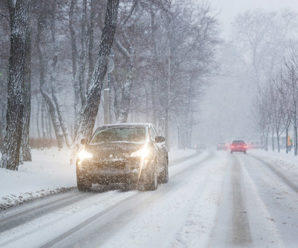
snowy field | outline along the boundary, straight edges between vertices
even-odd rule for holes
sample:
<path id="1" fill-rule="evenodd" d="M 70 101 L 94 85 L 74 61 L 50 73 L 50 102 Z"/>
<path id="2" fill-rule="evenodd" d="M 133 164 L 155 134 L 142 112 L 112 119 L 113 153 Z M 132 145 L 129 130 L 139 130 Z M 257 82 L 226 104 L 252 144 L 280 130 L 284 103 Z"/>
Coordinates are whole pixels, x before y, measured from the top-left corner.
<path id="1" fill-rule="evenodd" d="M 26 162 L 19 167 L 19 171 L 12 171 L 0 168 L 0 209 L 4 209 L 36 198 L 48 195 L 67 191 L 76 187 L 76 181 L 75 166 L 70 164 L 70 158 L 71 150 L 65 149 L 60 151 L 54 148 L 53 149 L 39 150 L 33 150 L 33 162 Z M 170 162 L 174 163 L 182 158 L 189 156 L 195 153 L 195 150 L 183 150 L 175 149 L 169 153 Z"/>

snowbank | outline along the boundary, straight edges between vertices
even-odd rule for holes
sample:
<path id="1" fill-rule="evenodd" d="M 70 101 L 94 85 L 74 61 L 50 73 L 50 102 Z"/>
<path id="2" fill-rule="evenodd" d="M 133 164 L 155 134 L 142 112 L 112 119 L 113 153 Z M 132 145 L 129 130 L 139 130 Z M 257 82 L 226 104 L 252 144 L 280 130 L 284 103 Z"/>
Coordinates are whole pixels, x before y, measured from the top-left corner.
<path id="1" fill-rule="evenodd" d="M 41 197 L 48 195 L 66 191 L 76 187 L 76 181 L 75 166 L 70 164 L 70 157 L 71 151 L 67 149 L 59 151 L 54 148 L 53 149 L 41 150 L 32 150 L 33 162 L 26 162 L 20 166 L 18 171 L 12 171 L 0 168 L 0 209 L 5 209 L 12 206 Z M 191 155 L 195 153 L 195 150 L 182 150 L 174 149 L 169 153 L 170 163 L 173 163 Z"/>
<path id="2" fill-rule="evenodd" d="M 270 164 L 280 172 L 287 178 L 292 182 L 296 182 L 297 188 L 298 186 L 298 156 L 294 156 L 294 154 L 287 154 L 284 152 L 279 153 L 277 152 L 267 152 L 259 150 L 254 150 L 256 151 L 250 151 L 251 154 L 256 156 L 269 163 Z"/>
<path id="3" fill-rule="evenodd" d="M 18 171 L 12 171 L 0 168 L 0 210 L 30 200 L 47 195 L 67 190 L 67 188 L 76 187 L 75 167 L 70 165 L 69 159 L 71 151 L 67 150 L 48 149 L 50 150 L 32 150 L 33 162 L 26 162 L 20 166 Z"/>

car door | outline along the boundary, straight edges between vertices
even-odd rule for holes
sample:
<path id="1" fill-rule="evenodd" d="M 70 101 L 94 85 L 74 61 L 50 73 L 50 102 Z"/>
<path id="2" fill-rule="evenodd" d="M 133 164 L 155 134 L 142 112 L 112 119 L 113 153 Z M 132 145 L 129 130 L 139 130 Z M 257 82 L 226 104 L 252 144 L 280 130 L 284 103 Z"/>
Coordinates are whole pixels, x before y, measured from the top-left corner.
<path id="1" fill-rule="evenodd" d="M 160 173 L 164 168 L 163 167 L 166 157 L 166 148 L 164 142 L 162 143 L 156 143 L 155 140 L 156 136 L 157 138 L 157 133 L 154 127 L 150 127 L 149 130 L 150 136 L 157 152 L 158 154 L 157 158 L 158 160 L 158 169 Z"/>

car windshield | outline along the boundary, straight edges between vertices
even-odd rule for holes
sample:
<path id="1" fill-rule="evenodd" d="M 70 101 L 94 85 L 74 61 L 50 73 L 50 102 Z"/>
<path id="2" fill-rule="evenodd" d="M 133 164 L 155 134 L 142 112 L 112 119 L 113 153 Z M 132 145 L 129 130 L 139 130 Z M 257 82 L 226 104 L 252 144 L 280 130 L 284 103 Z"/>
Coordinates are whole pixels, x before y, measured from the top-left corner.
<path id="1" fill-rule="evenodd" d="M 240 140 L 236 140 L 238 141 L 233 141 L 233 144 L 245 144 L 245 142 Z"/>
<path id="2" fill-rule="evenodd" d="M 97 131 L 93 136 L 90 143 L 93 144 L 101 143 L 106 142 L 144 142 L 146 137 L 146 131 L 145 127 L 112 127 L 106 129 Z"/>

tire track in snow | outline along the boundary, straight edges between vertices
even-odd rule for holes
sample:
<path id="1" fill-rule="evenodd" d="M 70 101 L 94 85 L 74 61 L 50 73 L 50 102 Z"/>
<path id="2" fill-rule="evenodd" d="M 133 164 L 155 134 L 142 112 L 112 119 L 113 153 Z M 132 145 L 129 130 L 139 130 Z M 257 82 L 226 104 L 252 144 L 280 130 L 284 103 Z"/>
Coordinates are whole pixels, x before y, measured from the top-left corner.
<path id="1" fill-rule="evenodd" d="M 249 187 L 248 196 L 248 201 L 251 209 L 250 216 L 250 222 L 253 227 L 253 236 L 257 247 L 274 247 L 278 248 L 285 247 L 297 247 L 297 233 L 298 227 L 297 220 L 297 193 L 291 190 L 287 184 L 269 168 L 266 166 L 262 166 L 263 162 L 258 160 L 251 156 L 247 157 L 245 155 L 245 160 L 241 157 L 244 167 L 244 171 L 246 175 L 246 182 Z"/>
<path id="2" fill-rule="evenodd" d="M 216 220 L 214 224 L 213 229 L 211 233 L 209 242 L 208 247 L 230 247 L 249 246 L 252 241 L 247 213 L 246 210 L 246 205 L 243 194 L 242 183 L 242 174 L 241 165 L 234 155 L 231 155 L 231 159 L 229 159 L 227 170 L 223 181 L 222 190 L 220 196 L 220 204 L 217 213 Z"/>
<path id="3" fill-rule="evenodd" d="M 3 236 L 0 239 L 0 247 L 30 247 L 23 244 L 23 240 L 25 244 L 29 241 L 30 246 L 35 247 L 40 247 L 40 244 L 36 245 L 33 241 L 38 240 L 39 243 L 39 235 L 45 234 L 44 229 L 51 236 L 52 229 L 61 229 L 61 226 L 57 225 L 57 223 L 63 223 L 62 228 L 72 222 L 72 219 L 76 217 L 75 215 L 80 215 L 81 217 L 83 212 L 83 221 L 87 210 L 92 206 L 96 208 L 94 209 L 100 208 L 102 212 L 118 202 L 122 201 L 137 194 L 136 192 L 127 192 L 127 194 L 118 194 L 114 191 L 110 191 L 105 194 L 101 194 L 99 195 L 87 193 L 88 194 L 81 194 L 81 196 L 86 196 L 87 200 L 83 201 L 78 201 L 71 205 L 60 208 L 56 211 L 47 213 L 43 216 L 34 220 L 28 222 L 23 225 L 19 225 L 12 230 L 8 230 L 7 232 L 0 233 Z M 83 222 L 79 218 L 79 223 Z M 46 241 L 47 236 L 45 236 Z"/>
<path id="4" fill-rule="evenodd" d="M 238 159 L 236 159 L 237 163 L 232 163 L 232 190 L 233 202 L 232 215 L 233 229 L 232 227 L 233 232 L 232 241 L 233 245 L 240 246 L 246 245 L 251 243 L 252 241 L 247 213 L 247 209 L 245 203 L 243 195 L 243 187 L 242 183 L 243 177 L 242 168 L 241 164 Z"/>
<path id="5" fill-rule="evenodd" d="M 204 185 L 202 191 L 198 190 L 195 195 L 198 195 L 198 198 L 194 201 L 192 206 L 189 212 L 185 223 L 178 233 L 173 243 L 169 247 L 181 248 L 200 247 L 207 247 L 213 228 L 215 221 L 219 203 L 221 191 L 228 164 L 227 161 L 227 154 L 222 153 L 218 153 L 219 155 L 220 163 L 216 162 L 212 164 L 206 175 L 205 179 L 206 183 L 202 184 Z"/>
<path id="6" fill-rule="evenodd" d="M 75 203 L 88 197 L 88 195 L 75 194 L 64 198 L 62 199 L 58 199 L 53 201 L 47 202 L 41 205 L 36 206 L 32 208 L 16 214 L 12 216 L 9 216 L 4 218 L 0 218 L 0 233 L 6 231 L 30 221 L 61 208 Z"/>
<path id="7" fill-rule="evenodd" d="M 63 240 L 66 239 L 73 234 L 91 224 L 96 221 L 101 217 L 110 212 L 113 211 L 126 202 L 128 202 L 132 199 L 137 195 L 133 195 L 120 201 L 115 204 L 107 209 L 104 210 L 94 215 L 93 215 L 79 224 L 72 228 L 66 232 L 60 235 L 54 239 L 39 247 L 42 248 L 48 248 L 52 247 Z"/>
<path id="8" fill-rule="evenodd" d="M 0 233 L 9 230 L 18 226 L 34 220 L 43 216 L 49 214 L 58 210 L 74 204 L 78 202 L 82 201 L 95 195 L 95 194 L 108 192 L 112 190 L 119 189 L 119 187 L 115 188 L 111 187 L 103 187 L 94 189 L 89 192 L 83 193 L 76 191 L 70 192 L 73 193 L 69 196 L 58 195 L 60 196 L 53 199 L 47 199 L 43 198 L 42 204 L 34 205 L 24 210 L 18 211 L 18 209 L 13 209 L 8 211 L 8 217 L 4 213 L 2 219 L 0 216 Z M 105 194 L 102 194 L 101 197 L 105 197 Z"/>
<path id="9" fill-rule="evenodd" d="M 274 166 L 260 158 L 254 155 L 252 155 L 250 154 L 249 156 L 265 165 L 277 176 L 289 187 L 294 191 L 297 193 L 298 191 L 298 186 L 294 183 L 289 180 L 283 173 L 274 167 Z"/>

